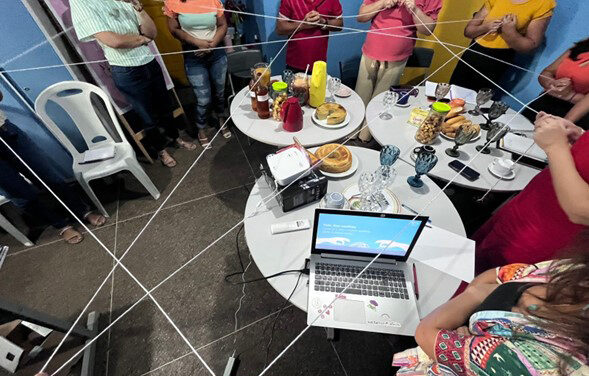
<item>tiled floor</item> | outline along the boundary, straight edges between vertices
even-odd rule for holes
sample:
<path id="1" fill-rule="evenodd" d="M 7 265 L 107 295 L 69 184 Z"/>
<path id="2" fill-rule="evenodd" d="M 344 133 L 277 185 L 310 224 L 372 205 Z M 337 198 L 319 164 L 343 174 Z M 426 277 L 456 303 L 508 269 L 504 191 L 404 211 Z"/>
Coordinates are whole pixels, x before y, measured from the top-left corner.
<path id="1" fill-rule="evenodd" d="M 241 287 L 226 283 L 223 277 L 240 269 L 236 253 L 236 229 L 209 248 L 204 248 L 224 234 L 242 219 L 246 200 L 253 181 L 252 171 L 236 137 L 228 141 L 219 139 L 202 157 L 190 173 L 185 173 L 200 152 L 176 151 L 179 167 L 170 170 L 158 165 L 145 165 L 146 170 L 163 194 L 156 202 L 129 176 L 98 185 L 111 216 L 106 226 L 93 232 L 119 258 L 133 244 L 122 262 L 147 289 L 151 289 L 186 262 L 185 267 L 153 292 L 153 296 L 192 345 L 217 375 L 222 375 L 228 356 L 235 351 L 240 355 L 241 363 L 237 375 L 256 375 L 306 327 L 306 314 L 291 306 L 285 308 L 277 322 L 267 361 L 266 350 L 274 320 L 285 302 L 266 282 L 247 284 L 236 331 L 234 317 L 241 295 Z M 48 229 L 39 238 L 35 247 L 25 249 L 7 235 L 0 234 L 0 243 L 13 247 L 0 272 L 0 296 L 65 319 L 73 320 L 111 270 L 113 260 L 88 233 L 83 244 L 71 247 L 56 239 L 55 230 Z M 96 366 L 96 375 L 207 375 L 207 371 L 152 301 L 146 298 L 114 325 L 99 343 Z M 338 342 L 327 342 L 323 329 L 311 328 L 266 375 L 389 375 L 391 354 L 402 346 L 397 339 L 369 333 L 343 332 Z M 139 300 L 145 293 L 124 270 L 117 268 L 90 308 L 101 313 L 103 327 Z M 184 180 L 153 220 L 153 215 L 185 174 Z M 237 241 L 247 264 L 247 247 L 242 233 Z M 255 165 L 255 152 L 242 137 L 249 160 Z M 253 263 L 246 275 L 246 279 L 259 278 L 260 274 Z M 150 220 L 149 225 L 140 237 L 135 238 Z"/>

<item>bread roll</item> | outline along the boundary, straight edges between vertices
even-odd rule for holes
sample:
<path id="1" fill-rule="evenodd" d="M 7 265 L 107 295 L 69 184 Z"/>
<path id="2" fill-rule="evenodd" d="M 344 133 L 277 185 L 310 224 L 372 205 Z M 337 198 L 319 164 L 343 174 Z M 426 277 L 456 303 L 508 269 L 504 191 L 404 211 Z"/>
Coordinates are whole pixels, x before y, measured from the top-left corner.
<path id="1" fill-rule="evenodd" d="M 464 107 L 460 106 L 456 106 L 458 107 L 453 107 L 448 114 L 447 113 L 446 119 L 450 119 L 455 117 L 462 113 L 464 111 Z"/>
<path id="2" fill-rule="evenodd" d="M 449 125 L 452 125 L 461 122 L 466 121 L 466 118 L 463 116 L 457 116 L 455 117 L 450 119 L 445 122 Z"/>

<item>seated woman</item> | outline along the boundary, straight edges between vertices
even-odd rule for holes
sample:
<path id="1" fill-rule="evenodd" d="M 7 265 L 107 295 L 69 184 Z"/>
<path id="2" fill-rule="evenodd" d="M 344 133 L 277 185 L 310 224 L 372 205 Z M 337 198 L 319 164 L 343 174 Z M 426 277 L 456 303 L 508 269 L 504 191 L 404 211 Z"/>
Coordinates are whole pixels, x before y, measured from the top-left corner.
<path id="1" fill-rule="evenodd" d="M 362 49 L 362 55 L 355 90 L 362 99 L 366 105 L 376 96 L 388 90 L 391 85 L 398 85 L 407 62 L 412 53 L 415 46 L 415 40 L 406 37 L 415 38 L 417 31 L 425 35 L 429 35 L 435 30 L 438 15 L 442 7 L 442 0 L 364 0 L 361 7 L 357 18 L 358 22 L 371 22 L 370 30 L 376 33 L 368 33 Z M 367 143 L 372 138 L 366 126 L 360 133 L 359 138 Z"/>
<path id="2" fill-rule="evenodd" d="M 72 219 L 55 211 L 40 199 L 40 188 L 32 184 L 38 181 L 23 164 L 19 161 L 5 144 L 0 141 L 0 191 L 16 205 L 20 207 L 28 214 L 35 217 L 39 217 L 59 231 L 59 235 L 69 244 L 77 244 L 83 240 L 83 236 L 73 225 Z M 64 183 L 55 181 L 46 174 L 37 173 L 78 217 L 97 227 L 104 225 L 106 221 L 105 217 L 92 211 L 87 204 L 83 202 L 77 194 Z M 25 145 L 31 142 L 25 135 L 20 134 L 15 126 L 5 119 L 0 110 L 0 137 L 14 150 L 18 153 L 19 145 Z M 24 177 L 29 178 L 27 182 Z M 0 92 L 0 101 L 2 94 Z"/>
<path id="3" fill-rule="evenodd" d="M 478 276 L 463 293 L 443 305 L 424 318 L 418 327 L 415 336 L 419 347 L 395 355 L 393 365 L 403 368 L 396 374 L 460 376 L 497 375 L 560 375 L 580 376 L 589 374 L 589 368 L 586 364 L 589 353 L 589 328 L 586 324 L 589 319 L 589 253 L 585 251 L 574 258 L 546 262 L 534 265 L 514 264 L 488 271 Z"/>
<path id="4" fill-rule="evenodd" d="M 476 243 L 476 251 L 475 270 L 477 274 L 491 268 L 516 262 L 533 263 L 558 258 L 558 253 L 572 244 L 583 230 L 589 226 L 589 134 L 565 119 L 540 113 L 536 122 L 535 141 L 548 155 L 549 166 L 534 178 L 523 191 L 500 209 L 472 236 Z"/>
<path id="5" fill-rule="evenodd" d="M 463 54 L 451 78 L 450 83 L 477 91 L 483 88 L 495 88 L 494 82 L 499 82 L 509 66 L 498 61 L 512 63 L 516 53 L 530 53 L 540 46 L 542 42 L 556 4 L 555 0 L 486 0 L 483 6 L 465 28 L 464 35 L 468 38 L 473 39 L 472 47 Z M 479 53 L 491 56 L 495 59 L 483 56 Z M 487 77 L 487 78 L 476 72 L 473 68 Z"/>
<path id="6" fill-rule="evenodd" d="M 223 4 L 218 0 L 200 0 L 196 1 L 178 0 L 165 0 L 164 12 L 168 17 L 168 27 L 172 35 L 181 42 L 185 51 L 203 50 L 184 54 L 186 75 L 192 85 L 197 100 L 196 113 L 199 143 L 205 148 L 210 142 L 205 131 L 207 126 L 207 116 L 211 102 L 225 138 L 231 138 L 231 133 L 225 125 L 225 86 L 227 70 L 227 58 L 225 49 L 216 47 L 221 45 L 228 29 L 227 22 L 225 18 Z"/>
<path id="7" fill-rule="evenodd" d="M 539 77 L 539 82 L 547 93 L 533 102 L 528 106 L 536 111 L 544 111 L 564 118 L 580 126 L 585 130 L 589 129 L 589 38 L 578 43 L 566 52 L 543 71 Z M 536 116 L 534 111 L 527 108 L 522 114 L 532 121 Z"/>

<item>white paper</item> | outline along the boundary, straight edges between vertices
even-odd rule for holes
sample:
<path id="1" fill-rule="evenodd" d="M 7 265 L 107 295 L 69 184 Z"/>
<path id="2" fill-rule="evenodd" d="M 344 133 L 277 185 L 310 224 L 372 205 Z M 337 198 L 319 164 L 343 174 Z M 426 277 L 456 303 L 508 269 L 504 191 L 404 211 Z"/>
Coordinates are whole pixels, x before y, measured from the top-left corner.
<path id="1" fill-rule="evenodd" d="M 450 99 L 460 98 L 464 99 L 467 103 L 472 104 L 476 104 L 476 98 L 477 94 L 475 91 L 455 85 L 451 85 L 451 88 L 449 94 L 445 96 L 445 99 L 452 100 Z M 436 82 L 426 81 L 425 90 L 426 96 L 431 97 L 435 97 L 435 92 L 437 84 Z"/>
<path id="2" fill-rule="evenodd" d="M 37 333 L 43 337 L 46 337 L 54 330 L 47 328 L 25 321 L 22 321 L 21 324 L 26 327 Z"/>
<path id="3" fill-rule="evenodd" d="M 103 147 L 86 151 L 83 158 L 82 163 L 89 163 L 114 158 L 115 154 L 115 146 L 113 145 Z"/>
<path id="4" fill-rule="evenodd" d="M 536 144 L 532 138 L 523 137 L 512 133 L 508 133 L 502 140 L 502 145 L 503 149 L 541 161 L 545 162 L 549 161 L 548 160 L 546 153 Z"/>

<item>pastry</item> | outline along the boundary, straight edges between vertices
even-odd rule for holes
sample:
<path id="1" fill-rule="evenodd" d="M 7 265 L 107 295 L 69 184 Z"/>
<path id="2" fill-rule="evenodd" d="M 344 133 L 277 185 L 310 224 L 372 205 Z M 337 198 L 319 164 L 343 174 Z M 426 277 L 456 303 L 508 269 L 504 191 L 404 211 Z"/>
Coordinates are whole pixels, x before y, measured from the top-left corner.
<path id="1" fill-rule="evenodd" d="M 336 103 L 324 103 L 318 107 L 316 111 L 316 115 L 317 119 L 322 120 L 326 120 L 328 125 L 334 125 L 341 124 L 345 119 L 347 115 L 347 112 L 344 107 Z"/>
<path id="2" fill-rule="evenodd" d="M 326 144 L 318 149 L 315 153 L 316 157 L 322 160 L 319 170 L 332 173 L 342 173 L 348 171 L 352 165 L 352 155 L 349 149 L 342 145 L 338 144 Z"/>
<path id="3" fill-rule="evenodd" d="M 452 108 L 448 114 L 446 115 L 446 119 L 450 119 L 455 117 L 459 115 L 464 112 L 464 107 L 460 106 L 455 106 L 457 107 L 452 107 Z"/>

